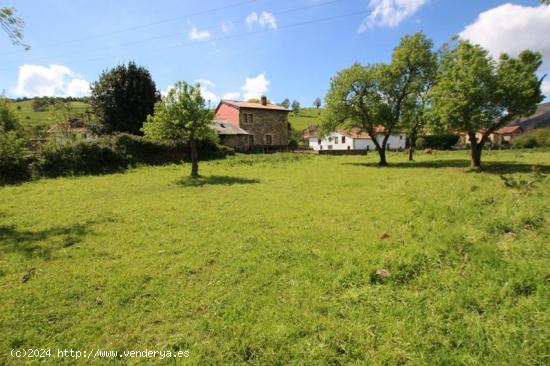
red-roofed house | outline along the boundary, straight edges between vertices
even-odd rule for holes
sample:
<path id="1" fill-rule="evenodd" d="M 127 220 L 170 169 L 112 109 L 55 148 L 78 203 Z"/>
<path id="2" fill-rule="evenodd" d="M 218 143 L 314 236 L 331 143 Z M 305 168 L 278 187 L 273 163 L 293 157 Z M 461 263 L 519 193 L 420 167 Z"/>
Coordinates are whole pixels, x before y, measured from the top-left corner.
<path id="1" fill-rule="evenodd" d="M 262 95 L 260 103 L 226 100 L 222 100 L 216 108 L 214 120 L 232 124 L 236 127 L 249 133 L 249 146 L 248 150 L 255 149 L 261 149 L 265 151 L 276 151 L 281 150 L 286 151 L 288 147 L 289 127 L 288 114 L 290 110 L 278 105 L 268 103 L 266 97 Z M 243 144 L 237 147 L 229 145 L 241 151 L 245 150 Z M 222 140 L 230 140 L 224 139 L 223 132 L 218 131 Z"/>
<path id="2" fill-rule="evenodd" d="M 516 136 L 524 132 L 523 128 L 519 126 L 510 126 L 506 127 L 503 127 L 495 131 L 491 134 L 489 136 L 488 142 L 495 146 L 507 144 Z M 466 145 L 470 143 L 469 135 L 465 132 L 461 132 L 459 135 L 458 145 Z M 486 130 L 482 129 L 476 133 L 476 137 L 479 142 L 481 138 Z"/>
<path id="3" fill-rule="evenodd" d="M 315 134 L 309 133 L 309 147 L 314 150 L 318 151 L 323 150 L 375 150 L 376 148 L 371 136 L 366 132 L 356 128 L 350 128 L 352 129 L 338 130 L 322 138 Z M 397 132 L 392 134 L 391 134 L 387 142 L 387 149 L 395 150 L 406 149 L 406 133 Z M 375 134 L 378 142 L 382 143 L 383 135 L 379 134 Z M 376 128 L 376 132 L 382 133 L 385 129 L 381 126 Z"/>

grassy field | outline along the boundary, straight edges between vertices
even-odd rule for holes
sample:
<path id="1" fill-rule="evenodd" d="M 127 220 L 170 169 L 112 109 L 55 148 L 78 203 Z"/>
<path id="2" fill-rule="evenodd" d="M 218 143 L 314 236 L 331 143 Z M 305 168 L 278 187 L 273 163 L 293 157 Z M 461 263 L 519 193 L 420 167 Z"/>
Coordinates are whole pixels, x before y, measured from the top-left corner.
<path id="1" fill-rule="evenodd" d="M 289 115 L 289 121 L 293 129 L 300 131 L 311 125 L 316 125 L 320 124 L 323 113 L 323 109 L 309 108 L 302 108 L 298 114 L 294 114 L 292 111 Z"/>
<path id="2" fill-rule="evenodd" d="M 25 127 L 29 126 L 44 125 L 52 125 L 58 123 L 53 118 L 51 109 L 40 112 L 35 112 L 32 107 L 33 100 L 25 100 L 27 101 L 12 102 L 13 109 L 19 119 L 20 124 Z M 73 111 L 78 114 L 85 112 L 90 106 L 84 102 L 73 101 L 68 103 L 70 104 Z"/>
<path id="3" fill-rule="evenodd" d="M 185 365 L 234 364 L 479 365 L 550 365 L 550 178 L 541 178 L 530 172 L 532 165 L 541 165 L 540 171 L 550 175 L 550 151 L 502 151 L 485 154 L 486 173 L 466 173 L 467 151 L 417 155 L 417 162 L 407 163 L 405 153 L 390 153 L 388 168 L 375 168 L 376 155 L 340 157 L 294 154 L 240 156 L 200 164 L 204 178 L 195 183 L 181 178 L 189 173 L 189 166 L 140 167 L 121 174 L 44 180 L 0 188 L 0 364 L 20 364 L 33 361 L 10 358 L 11 348 L 133 349 L 190 350 Z M 136 363 L 140 360 L 102 360 L 93 364 Z M 372 273 L 385 268 L 391 275 L 383 280 Z M 499 175 L 513 177 L 506 186 Z M 45 363 L 60 364 L 54 357 Z"/>

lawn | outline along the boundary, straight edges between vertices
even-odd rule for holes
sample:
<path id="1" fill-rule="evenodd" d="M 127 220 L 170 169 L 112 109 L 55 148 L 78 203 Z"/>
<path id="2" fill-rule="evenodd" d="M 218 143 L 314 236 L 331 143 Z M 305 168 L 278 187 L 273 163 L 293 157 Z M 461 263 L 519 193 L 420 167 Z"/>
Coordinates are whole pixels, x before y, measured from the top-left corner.
<path id="1" fill-rule="evenodd" d="M 550 151 L 509 151 L 486 153 L 487 170 L 483 173 L 466 172 L 467 152 L 436 152 L 432 155 L 419 154 L 415 163 L 406 162 L 406 153 L 390 153 L 391 168 L 376 168 L 376 156 L 321 156 L 304 154 L 242 155 L 200 164 L 203 178 L 196 182 L 181 178 L 189 173 L 189 164 L 137 168 L 118 174 L 44 180 L 0 188 L 0 365 L 32 362 L 8 356 L 11 348 L 33 348 L 189 350 L 185 364 L 285 364 L 542 365 L 550 363 L 550 179 L 531 172 L 532 165 L 540 165 L 539 172 L 550 175 Z M 385 280 L 372 274 L 380 268 L 390 272 Z M 98 364 L 121 364 L 120 360 L 101 359 Z M 500 174 L 514 178 L 506 185 Z M 61 361 L 51 357 L 46 363 L 56 365 Z"/>
<path id="2" fill-rule="evenodd" d="M 22 126 L 29 127 L 40 125 L 52 125 L 60 122 L 53 119 L 51 108 L 45 111 L 39 112 L 35 112 L 32 107 L 33 100 L 24 100 L 26 101 L 15 102 L 17 101 L 12 102 L 12 106 Z M 68 102 L 75 113 L 79 114 L 84 112 L 90 108 L 89 104 L 77 101 L 71 101 L 73 102 Z"/>
<path id="3" fill-rule="evenodd" d="M 307 127 L 311 125 L 318 125 L 321 123 L 321 119 L 323 115 L 323 109 L 309 108 L 302 108 L 298 114 L 291 112 L 289 114 L 289 121 L 293 129 L 297 131 L 302 131 Z"/>

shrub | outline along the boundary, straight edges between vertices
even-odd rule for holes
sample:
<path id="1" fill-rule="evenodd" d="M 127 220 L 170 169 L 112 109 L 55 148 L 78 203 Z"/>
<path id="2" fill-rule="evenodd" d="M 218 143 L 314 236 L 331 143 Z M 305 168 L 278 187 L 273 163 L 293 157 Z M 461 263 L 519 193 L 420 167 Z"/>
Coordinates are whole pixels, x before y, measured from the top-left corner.
<path id="1" fill-rule="evenodd" d="M 109 173 L 125 169 L 130 163 L 130 158 L 121 151 L 110 145 L 103 140 L 97 140 L 93 141 L 79 141 L 61 145 L 52 144 L 45 147 L 41 152 L 36 167 L 37 174 L 51 177 L 74 175 Z"/>
<path id="2" fill-rule="evenodd" d="M 416 141 L 416 147 L 419 149 L 431 148 L 434 149 L 447 150 L 452 148 L 458 141 L 459 137 L 455 135 L 449 134 L 445 134 L 441 135 L 426 135 L 418 137 Z"/>
<path id="3" fill-rule="evenodd" d="M 525 148 L 546 147 L 550 147 L 550 128 L 542 128 L 526 133 L 516 137 L 512 141 L 512 146 L 515 148 Z"/>
<path id="4" fill-rule="evenodd" d="M 31 172 L 30 165 L 31 159 L 26 148 L 24 140 L 17 135 L 15 131 L 5 132 L 0 130 L 0 183 L 4 184 L 9 183 L 14 183 L 26 180 L 31 177 Z"/>

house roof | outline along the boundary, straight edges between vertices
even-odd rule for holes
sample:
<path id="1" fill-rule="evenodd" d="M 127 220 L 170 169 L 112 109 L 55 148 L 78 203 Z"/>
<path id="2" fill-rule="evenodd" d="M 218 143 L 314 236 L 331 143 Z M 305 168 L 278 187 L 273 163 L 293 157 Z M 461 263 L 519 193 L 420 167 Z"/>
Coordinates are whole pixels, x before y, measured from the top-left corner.
<path id="1" fill-rule="evenodd" d="M 494 133 L 499 134 L 514 134 L 523 131 L 523 128 L 520 126 L 507 126 L 494 131 Z"/>
<path id="2" fill-rule="evenodd" d="M 218 120 L 214 120 L 214 125 L 213 127 L 216 132 L 221 135 L 249 135 L 251 134 L 247 131 L 231 123 L 230 121 L 221 119 L 216 119 Z"/>
<path id="3" fill-rule="evenodd" d="M 218 104 L 218 109 L 220 105 L 224 103 L 232 106 L 238 108 L 250 108 L 270 110 L 289 112 L 291 111 L 291 110 L 275 104 L 272 104 L 268 103 L 267 105 L 263 105 L 260 103 L 249 102 L 229 100 L 221 100 L 219 106 Z"/>

